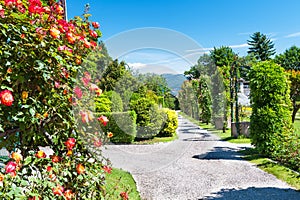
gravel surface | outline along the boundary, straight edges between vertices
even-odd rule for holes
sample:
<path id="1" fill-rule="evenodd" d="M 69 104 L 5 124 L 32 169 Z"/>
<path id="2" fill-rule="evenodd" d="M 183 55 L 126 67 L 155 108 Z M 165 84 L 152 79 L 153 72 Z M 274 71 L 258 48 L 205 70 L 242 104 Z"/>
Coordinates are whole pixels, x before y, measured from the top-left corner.
<path id="1" fill-rule="evenodd" d="M 179 127 L 177 131 L 179 139 L 173 142 L 150 145 L 108 145 L 106 150 L 103 151 L 104 155 L 110 158 L 114 167 L 121 168 L 130 172 L 133 176 L 136 182 L 142 198 L 146 200 L 180 200 L 223 199 L 263 200 L 267 199 L 278 200 L 300 200 L 300 193 L 285 183 L 279 180 L 274 176 L 264 172 L 252 164 L 241 159 L 241 155 L 236 152 L 239 150 L 249 148 L 251 145 L 238 145 L 222 141 L 216 136 L 211 134 L 179 116 Z"/>

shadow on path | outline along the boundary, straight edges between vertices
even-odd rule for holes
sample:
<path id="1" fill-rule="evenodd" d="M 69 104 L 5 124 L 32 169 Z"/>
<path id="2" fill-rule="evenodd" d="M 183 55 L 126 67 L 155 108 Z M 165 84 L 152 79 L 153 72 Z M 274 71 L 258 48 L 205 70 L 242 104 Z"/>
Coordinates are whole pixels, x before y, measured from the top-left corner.
<path id="1" fill-rule="evenodd" d="M 252 200 L 299 200 L 300 198 L 300 192 L 292 189 L 281 188 L 269 187 L 257 188 L 259 187 L 248 187 L 250 188 L 242 189 L 222 189 L 221 191 L 214 193 L 213 192 L 211 196 L 207 196 L 203 198 L 197 199 L 200 200 Z"/>
<path id="2" fill-rule="evenodd" d="M 206 154 L 194 155 L 193 158 L 204 160 L 243 160 L 242 158 L 242 154 L 238 153 L 239 150 L 244 150 L 248 148 L 244 147 L 236 148 L 224 147 L 214 147 L 214 149 L 207 153 Z"/>

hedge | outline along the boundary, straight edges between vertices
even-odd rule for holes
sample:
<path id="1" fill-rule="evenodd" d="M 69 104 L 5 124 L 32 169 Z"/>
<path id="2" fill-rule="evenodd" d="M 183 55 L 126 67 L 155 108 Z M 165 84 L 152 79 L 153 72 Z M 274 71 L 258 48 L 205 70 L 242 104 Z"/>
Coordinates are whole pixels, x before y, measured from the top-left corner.
<path id="1" fill-rule="evenodd" d="M 134 140 L 136 136 L 136 120 L 137 116 L 135 112 L 133 111 L 129 111 L 127 112 L 115 112 L 109 113 L 111 112 L 103 113 L 98 113 L 97 116 L 101 116 L 102 115 L 106 116 L 109 120 L 109 121 L 106 126 L 101 125 L 101 127 L 102 131 L 107 132 L 112 132 L 113 136 L 110 140 L 111 142 L 116 143 L 132 143 Z"/>

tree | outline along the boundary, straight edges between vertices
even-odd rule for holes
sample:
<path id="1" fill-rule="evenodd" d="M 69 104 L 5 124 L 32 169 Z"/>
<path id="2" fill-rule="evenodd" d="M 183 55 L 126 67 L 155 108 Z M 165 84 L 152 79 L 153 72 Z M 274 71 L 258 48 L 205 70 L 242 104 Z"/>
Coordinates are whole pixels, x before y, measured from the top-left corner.
<path id="1" fill-rule="evenodd" d="M 216 70 L 212 71 L 210 75 L 212 78 L 212 98 L 213 106 L 212 111 L 213 119 L 220 118 L 220 112 L 223 111 L 223 115 L 224 125 L 223 130 L 224 130 L 228 120 L 230 101 L 233 101 L 230 98 L 230 90 L 231 68 L 232 64 L 237 56 L 230 47 L 223 46 L 219 48 L 215 48 L 211 52 L 211 56 L 216 66 Z"/>
<path id="2" fill-rule="evenodd" d="M 275 57 L 274 61 L 279 64 L 286 70 L 300 70 L 300 48 L 296 46 L 292 46 L 283 53 L 275 56 Z"/>
<path id="3" fill-rule="evenodd" d="M 100 88 L 105 91 L 110 91 L 115 89 L 115 86 L 117 82 L 121 79 L 125 72 L 126 71 L 125 62 L 123 62 L 123 61 L 119 63 L 117 59 L 116 59 L 108 65 L 105 69 L 103 73 L 103 75 L 100 81 Z"/>
<path id="4" fill-rule="evenodd" d="M 297 103 L 300 97 L 300 48 L 296 47 L 297 46 L 292 46 L 292 47 L 288 49 L 282 54 L 277 55 L 274 60 L 277 63 L 286 70 L 289 75 L 289 78 L 291 82 L 290 84 L 291 88 L 290 92 L 290 96 L 293 106 L 292 119 L 293 123 L 295 120 L 296 114 L 300 108 L 300 103 Z"/>
<path id="5" fill-rule="evenodd" d="M 249 46 L 248 54 L 253 53 L 254 55 L 257 59 L 262 61 L 269 60 L 271 56 L 273 56 L 275 53 L 274 43 L 265 35 L 260 33 L 261 32 L 255 32 L 254 34 L 249 37 L 252 39 L 248 40 L 247 41 L 248 45 L 252 46 L 250 48 Z"/>

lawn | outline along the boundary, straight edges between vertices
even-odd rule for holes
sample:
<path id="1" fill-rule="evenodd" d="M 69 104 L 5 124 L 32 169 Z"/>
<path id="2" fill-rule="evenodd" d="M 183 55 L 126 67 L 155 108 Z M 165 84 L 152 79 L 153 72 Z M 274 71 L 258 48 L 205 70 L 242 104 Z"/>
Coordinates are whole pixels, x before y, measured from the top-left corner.
<path id="1" fill-rule="evenodd" d="M 107 197 L 105 198 L 117 200 L 122 198 L 120 198 L 120 193 L 126 191 L 128 192 L 128 196 L 130 200 L 139 200 L 141 199 L 138 190 L 137 192 L 136 184 L 133 178 L 130 173 L 127 172 L 120 169 L 114 168 L 113 167 L 112 173 L 107 175 L 106 178 L 107 184 L 106 182 L 105 189 L 107 192 Z"/>
<path id="2" fill-rule="evenodd" d="M 170 142 L 175 140 L 178 139 L 178 136 L 176 135 L 172 137 L 155 137 L 151 139 L 147 139 L 138 141 L 134 141 L 133 145 L 134 144 L 150 144 L 161 143 Z"/>
<path id="3" fill-rule="evenodd" d="M 239 152 L 243 154 L 244 154 L 244 159 L 248 160 L 249 162 L 253 163 L 259 168 L 275 176 L 279 179 L 285 182 L 294 187 L 298 190 L 300 190 L 300 174 L 296 172 L 269 159 L 262 156 L 254 149 L 249 149 L 245 150 Z"/>

